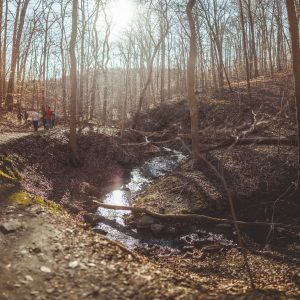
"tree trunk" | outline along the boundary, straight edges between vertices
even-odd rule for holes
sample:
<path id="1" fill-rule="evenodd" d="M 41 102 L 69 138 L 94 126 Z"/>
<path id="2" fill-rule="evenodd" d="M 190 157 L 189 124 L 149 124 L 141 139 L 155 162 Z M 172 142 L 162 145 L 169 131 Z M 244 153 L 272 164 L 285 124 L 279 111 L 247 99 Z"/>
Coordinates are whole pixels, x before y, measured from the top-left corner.
<path id="1" fill-rule="evenodd" d="M 186 9 L 190 30 L 190 43 L 189 56 L 187 70 L 187 92 L 190 112 L 191 122 L 192 151 L 193 159 L 198 160 L 199 158 L 199 141 L 198 110 L 196 98 L 194 89 L 195 87 L 195 69 L 197 53 L 196 32 L 195 23 L 192 11 L 195 4 L 196 0 L 189 0 Z"/>
<path id="2" fill-rule="evenodd" d="M 254 25 L 252 13 L 251 8 L 251 0 L 248 0 L 247 4 L 248 6 L 248 14 L 249 18 L 251 37 L 251 46 L 252 54 L 254 69 L 254 77 L 258 77 L 259 76 L 258 67 L 257 50 L 256 52 L 255 40 Z"/>
<path id="3" fill-rule="evenodd" d="M 108 77 L 107 70 L 105 70 L 104 73 L 104 84 L 103 101 L 103 113 L 102 117 L 103 121 L 103 125 L 106 125 L 107 121 L 107 108 L 108 92 Z"/>
<path id="4" fill-rule="evenodd" d="M 64 23 L 63 25 L 65 14 L 65 9 L 63 13 L 62 12 L 61 31 L 60 44 L 61 64 L 61 71 L 62 75 L 61 82 L 62 102 L 62 103 L 63 114 L 65 121 L 67 117 L 66 100 L 66 95 L 67 97 L 66 90 L 66 64 L 65 60 L 64 41 Z"/>
<path id="5" fill-rule="evenodd" d="M 168 36 L 167 42 L 168 54 L 168 99 L 171 99 L 171 40 L 169 39 L 172 39 Z"/>
<path id="6" fill-rule="evenodd" d="M 243 1 L 239 0 L 240 10 L 240 17 L 242 32 L 242 37 L 243 45 L 244 55 L 246 66 L 246 71 L 247 85 L 248 95 L 250 103 L 252 102 L 251 99 L 251 93 L 250 76 L 249 63 L 247 49 L 245 26 L 243 9 L 242 2 Z"/>
<path id="7" fill-rule="evenodd" d="M 20 79 L 21 83 L 19 87 L 19 93 L 21 98 L 20 99 L 20 103 L 22 104 L 24 97 L 24 92 L 25 86 L 24 88 L 25 83 L 26 73 L 26 66 L 28 57 L 32 42 L 32 39 L 34 35 L 36 28 L 37 20 L 36 18 L 32 20 L 32 24 L 30 27 L 29 35 L 26 47 L 25 48 L 23 57 L 22 62 L 20 68 Z M 26 108 L 26 103 L 24 105 Z"/>
<path id="8" fill-rule="evenodd" d="M 2 56 L 2 25 L 3 7 L 3 0 L 0 0 L 0 107 L 2 107 L 3 95 L 3 87 L 2 83 L 3 73 Z"/>
<path id="9" fill-rule="evenodd" d="M 83 120 L 83 106 L 84 90 L 84 86 L 85 66 L 85 42 L 86 24 L 85 11 L 84 0 L 81 0 L 81 9 L 82 27 L 80 45 L 80 69 L 79 88 L 78 109 L 78 115 L 81 116 L 81 120 Z"/>
<path id="10" fill-rule="evenodd" d="M 105 18 L 106 29 L 105 32 L 105 36 L 102 49 L 102 67 L 104 79 L 103 100 L 103 112 L 102 119 L 103 125 L 106 125 L 107 121 L 107 112 L 108 92 L 108 65 L 110 58 L 110 46 L 109 41 L 111 30 L 111 19 L 110 21 L 103 6 L 102 6 Z"/>
<path id="11" fill-rule="evenodd" d="M 43 71 L 42 76 L 43 84 L 43 88 L 42 101 L 43 107 L 46 107 L 46 97 L 47 89 L 46 85 L 47 83 L 46 78 L 46 74 L 48 70 L 47 67 L 47 55 L 49 47 L 48 43 L 48 39 L 49 27 L 50 29 L 49 23 L 50 7 L 47 14 L 45 21 L 45 33 L 43 51 L 43 65 L 42 63 Z"/>
<path id="12" fill-rule="evenodd" d="M 77 29 L 78 7 L 78 0 L 73 0 L 72 13 L 72 30 L 70 44 L 69 52 L 70 58 L 70 83 L 71 87 L 70 110 L 70 138 L 69 143 L 71 154 L 70 158 L 71 162 L 74 166 L 78 165 L 79 161 L 77 149 L 76 124 L 76 114 L 77 92 L 77 64 L 75 51 L 77 34 Z"/>
<path id="13" fill-rule="evenodd" d="M 6 106 L 9 112 L 13 110 L 13 105 L 14 95 L 13 97 L 14 89 L 14 80 L 16 67 L 19 55 L 19 50 L 22 33 L 23 29 L 25 16 L 29 2 L 29 0 L 25 0 L 24 4 L 21 11 L 20 17 L 20 21 L 17 28 L 18 28 L 14 41 L 12 49 L 11 62 L 10 74 L 8 83 L 6 101 Z M 18 20 L 17 18 L 15 21 L 15 25 L 17 26 Z"/>
<path id="14" fill-rule="evenodd" d="M 291 39 L 292 49 L 293 69 L 295 85 L 295 90 L 296 110 L 298 130 L 298 190 L 300 190 L 300 57 L 299 34 L 299 30 L 298 23 L 294 1 L 290 0 L 286 0 L 286 6 L 288 15 L 289 27 Z"/>
<path id="15" fill-rule="evenodd" d="M 160 95 L 160 101 L 163 102 L 165 101 L 165 90 L 164 92 L 165 86 L 165 57 L 166 51 L 165 42 L 165 38 L 162 39 L 161 48 L 161 70 Z M 165 21 L 163 15 L 162 17 L 160 25 L 161 26 L 160 30 L 160 34 L 163 35 Z"/>
<path id="16" fill-rule="evenodd" d="M 211 67 L 211 75 L 212 85 L 211 87 L 215 90 L 217 90 L 217 85 L 216 72 L 215 57 L 215 53 L 212 39 L 211 41 L 210 49 Z"/>
<path id="17" fill-rule="evenodd" d="M 283 44 L 282 46 L 283 38 L 283 33 L 282 14 L 282 5 L 280 0 L 278 0 L 276 1 L 277 11 L 276 19 L 277 21 L 277 51 L 276 60 L 277 68 L 277 72 L 281 72 L 282 70 L 282 64 L 281 57 L 282 59 L 282 54 Z"/>
<path id="18" fill-rule="evenodd" d="M 96 6 L 96 12 L 93 24 L 93 30 L 95 42 L 93 51 L 94 65 L 93 75 L 92 82 L 91 101 L 90 102 L 90 113 L 89 118 L 91 121 L 94 117 L 95 105 L 96 99 L 96 95 L 98 71 L 99 64 L 98 60 L 99 52 L 99 41 L 97 28 L 97 24 L 99 13 L 99 7 L 100 3 L 101 2 L 97 1 Z"/>
<path id="19" fill-rule="evenodd" d="M 2 87 L 3 93 L 3 99 L 6 92 L 6 75 L 4 71 L 5 69 L 6 71 L 6 53 L 7 37 L 7 33 L 8 15 L 8 0 L 6 0 L 6 7 L 4 24 L 4 28 L 3 47 L 3 51 L 1 65 L 2 63 L 2 75 L 0 79 L 1 80 L 0 83 Z"/>

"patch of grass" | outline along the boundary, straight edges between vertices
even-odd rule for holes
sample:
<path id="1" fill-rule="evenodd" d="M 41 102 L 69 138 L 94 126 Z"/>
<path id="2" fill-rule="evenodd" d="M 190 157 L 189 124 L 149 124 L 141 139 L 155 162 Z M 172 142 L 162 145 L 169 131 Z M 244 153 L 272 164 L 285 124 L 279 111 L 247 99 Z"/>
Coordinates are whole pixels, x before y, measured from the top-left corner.
<path id="1" fill-rule="evenodd" d="M 51 212 L 56 213 L 63 213 L 65 212 L 63 208 L 58 204 L 53 201 L 49 200 L 46 201 L 41 197 L 37 195 L 32 196 L 25 191 L 19 190 L 10 194 L 8 198 L 10 202 L 20 205 L 24 205 L 29 206 L 27 205 L 37 204 L 48 208 Z"/>
<path id="2" fill-rule="evenodd" d="M 13 177 L 6 173 L 1 170 L 0 171 L 0 179 L 1 177 L 10 181 L 14 181 L 17 179 Z"/>
<path id="3" fill-rule="evenodd" d="M 35 194 L 33 198 L 36 203 L 42 205 L 40 206 L 47 207 L 51 212 L 56 213 L 63 213 L 65 212 L 61 205 L 60 205 L 53 201 L 49 200 L 45 200 L 41 197 Z"/>
<path id="4" fill-rule="evenodd" d="M 43 198 L 37 195 L 35 195 L 34 198 L 35 201 L 42 206 L 47 206 L 47 204 Z"/>
<path id="5" fill-rule="evenodd" d="M 40 204 L 41 206 L 48 207 L 48 210 L 49 208 L 51 212 L 56 213 L 63 213 L 65 212 L 61 205 L 57 204 L 56 202 L 49 200 L 45 200 L 41 197 L 35 194 L 33 199 L 34 199 L 36 203 Z"/>
<path id="6" fill-rule="evenodd" d="M 13 165 L 12 160 L 7 157 L 8 156 L 0 155 L 0 183 L 17 183 L 21 180 L 21 176 L 20 175 Z"/>
<path id="7" fill-rule="evenodd" d="M 60 205 L 53 201 L 49 200 L 47 201 L 47 205 L 51 212 L 52 211 L 54 213 L 63 213 L 65 212 L 63 208 Z"/>
<path id="8" fill-rule="evenodd" d="M 24 191 L 19 191 L 12 193 L 9 197 L 9 201 L 16 204 L 24 205 L 28 205 L 32 204 L 32 198 L 29 194 Z"/>

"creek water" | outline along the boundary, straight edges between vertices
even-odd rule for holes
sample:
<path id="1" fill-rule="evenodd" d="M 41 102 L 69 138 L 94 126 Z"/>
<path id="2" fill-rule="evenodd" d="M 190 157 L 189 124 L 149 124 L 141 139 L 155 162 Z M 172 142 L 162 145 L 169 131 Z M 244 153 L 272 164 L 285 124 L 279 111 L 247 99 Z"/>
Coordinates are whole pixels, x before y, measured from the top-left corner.
<path id="1" fill-rule="evenodd" d="M 109 239 L 117 241 L 121 243 L 129 249 L 133 249 L 137 247 L 142 247 L 146 248 L 153 245 L 172 248 L 174 249 L 178 248 L 178 244 L 182 243 L 189 244 L 201 239 L 216 240 L 222 240 L 227 244 L 232 242 L 226 239 L 222 234 L 207 232 L 203 231 L 186 235 L 182 234 L 174 239 L 174 236 L 170 236 L 156 237 L 150 234 L 141 233 L 136 230 L 129 228 L 124 221 L 124 217 L 130 212 L 118 210 L 111 210 L 99 207 L 96 213 L 106 218 L 105 220 L 97 225 L 95 229 L 100 229 L 105 231 Z M 113 190 L 104 196 L 102 200 L 105 204 L 132 206 L 137 195 L 144 191 L 146 187 L 150 185 L 155 180 L 173 170 L 181 163 L 188 158 L 180 152 L 166 148 L 162 148 L 164 154 L 153 158 L 145 162 L 142 166 L 135 168 L 131 171 L 128 183 Z"/>

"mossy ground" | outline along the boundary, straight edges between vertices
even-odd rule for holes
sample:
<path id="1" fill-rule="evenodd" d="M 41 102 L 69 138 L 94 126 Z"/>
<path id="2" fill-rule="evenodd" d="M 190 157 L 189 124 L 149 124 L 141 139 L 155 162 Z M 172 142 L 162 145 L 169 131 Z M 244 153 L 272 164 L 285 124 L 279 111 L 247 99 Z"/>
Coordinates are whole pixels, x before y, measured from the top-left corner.
<path id="1" fill-rule="evenodd" d="M 34 204 L 38 204 L 42 206 L 47 207 L 54 213 L 63 213 L 64 209 L 58 204 L 53 201 L 49 200 L 46 201 L 41 197 L 37 195 L 31 195 L 24 190 L 19 189 L 19 185 L 22 179 L 18 171 L 14 166 L 13 162 L 8 156 L 4 155 L 0 155 L 0 192 L 8 191 L 5 193 L 5 197 L 0 198 L 6 198 L 11 204 L 24 205 L 29 206 Z M 12 184 L 11 188 L 9 188 L 5 185 Z"/>
<path id="2" fill-rule="evenodd" d="M 21 177 L 17 170 L 15 168 L 12 161 L 9 157 L 4 155 L 0 155 L 0 184 L 12 183 L 17 184 L 21 179 Z"/>
<path id="3" fill-rule="evenodd" d="M 9 201 L 14 204 L 27 205 L 33 204 L 32 203 L 32 198 L 29 194 L 24 191 L 16 191 L 18 192 L 13 192 L 9 197 Z"/>
<path id="4" fill-rule="evenodd" d="M 26 192 L 26 191 L 22 190 L 18 190 L 11 193 L 8 198 L 11 203 L 20 205 L 24 205 L 28 206 L 36 204 L 36 205 L 40 205 L 44 207 L 47 207 L 51 212 L 56 213 L 64 213 L 64 209 L 58 204 L 53 201 L 49 200 L 45 200 L 41 197 L 37 195 L 31 195 Z"/>

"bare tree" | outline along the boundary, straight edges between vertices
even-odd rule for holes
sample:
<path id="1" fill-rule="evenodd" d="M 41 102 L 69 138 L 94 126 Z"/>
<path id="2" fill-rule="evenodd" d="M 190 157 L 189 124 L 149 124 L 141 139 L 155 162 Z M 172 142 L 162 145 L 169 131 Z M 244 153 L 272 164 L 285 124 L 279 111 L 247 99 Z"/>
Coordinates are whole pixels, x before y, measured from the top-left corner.
<path id="1" fill-rule="evenodd" d="M 76 114 L 77 92 L 77 64 L 75 51 L 77 35 L 77 30 L 78 8 L 78 0 L 73 0 L 72 13 L 72 30 L 69 50 L 70 60 L 70 83 L 71 87 L 70 110 L 70 138 L 69 143 L 71 154 L 70 159 L 73 165 L 78 165 L 79 159 L 77 149 L 76 125 Z"/>
<path id="2" fill-rule="evenodd" d="M 105 7 L 102 5 L 106 27 L 104 40 L 102 50 L 102 57 L 101 66 L 104 78 L 103 100 L 103 105 L 102 120 L 104 125 L 106 125 L 107 121 L 107 112 L 108 92 L 108 65 L 110 58 L 110 46 L 109 39 L 111 32 L 112 20 L 109 19 L 105 10 Z"/>
<path id="3" fill-rule="evenodd" d="M 39 16 L 35 14 L 38 7 L 34 10 L 34 14 L 32 19 L 30 22 L 29 26 L 28 39 L 26 45 L 26 46 L 23 50 L 22 57 L 20 63 L 19 62 L 20 68 L 19 76 L 20 82 L 18 88 L 20 96 L 20 103 L 22 106 L 22 101 L 24 97 L 24 87 L 26 76 L 26 65 L 31 47 L 32 40 L 36 32 L 37 25 Z"/>
<path id="4" fill-rule="evenodd" d="M 295 89 L 296 109 L 298 129 L 298 190 L 300 190 L 300 55 L 299 36 L 299 32 L 298 21 L 296 13 L 296 9 L 293 0 L 286 0 L 286 5 L 288 16 L 289 26 L 291 39 L 292 49 L 293 69 L 295 84 Z"/>
<path id="5" fill-rule="evenodd" d="M 244 15 L 242 2 L 243 1 L 239 0 L 240 14 L 240 18 L 242 33 L 243 48 L 244 54 L 245 63 L 246 73 L 247 84 L 248 96 L 251 104 L 251 93 L 250 76 L 250 72 L 248 56 L 247 49 L 247 44 L 246 39 L 247 39 L 246 35 L 245 26 Z"/>
<path id="6" fill-rule="evenodd" d="M 13 104 L 14 96 L 13 98 L 14 88 L 14 80 L 16 67 L 18 58 L 19 58 L 19 49 L 20 45 L 21 37 L 23 30 L 24 22 L 27 9 L 29 2 L 29 0 L 25 0 L 25 1 L 22 7 L 20 15 L 20 19 L 16 18 L 15 22 L 15 26 L 13 44 L 11 58 L 11 62 L 10 73 L 7 90 L 6 101 L 6 106 L 9 112 L 13 110 Z M 18 8 L 21 3 L 21 1 L 18 2 Z"/>
<path id="7" fill-rule="evenodd" d="M 193 159 L 198 160 L 199 158 L 199 141 L 198 108 L 194 88 L 195 90 L 195 70 L 197 53 L 196 30 L 195 22 L 193 17 L 193 13 L 192 11 L 195 4 L 196 0 L 189 0 L 186 9 L 189 24 L 190 32 L 190 44 L 188 64 L 187 73 L 187 90 L 189 105 L 191 121 L 192 152 Z"/>
<path id="8" fill-rule="evenodd" d="M 67 117 L 66 98 L 67 98 L 66 83 L 66 58 L 64 46 L 65 35 L 64 20 L 65 22 L 66 8 L 67 7 L 62 1 L 61 6 L 61 12 L 60 31 L 61 29 L 60 35 L 60 39 L 59 43 L 61 59 L 61 91 L 62 95 L 61 97 L 62 101 L 61 105 L 62 105 L 63 114 L 65 121 Z"/>
<path id="9" fill-rule="evenodd" d="M 89 119 L 92 120 L 94 116 L 96 92 L 97 86 L 97 82 L 99 70 L 99 40 L 97 28 L 97 24 L 99 16 L 100 1 L 98 0 L 96 2 L 96 11 L 94 19 L 93 27 L 94 41 L 93 48 L 94 68 L 92 82 L 91 101 L 90 106 L 90 110 Z"/>
<path id="10" fill-rule="evenodd" d="M 251 47 L 251 54 L 253 62 L 254 72 L 254 77 L 258 77 L 259 75 L 258 67 L 258 63 L 256 47 L 255 41 L 256 41 L 255 37 L 254 28 L 254 24 L 252 10 L 252 5 L 251 0 L 247 0 L 246 5 L 247 3 L 248 12 L 249 24 L 250 28 L 251 40 L 250 39 Z"/>
<path id="11" fill-rule="evenodd" d="M 3 96 L 3 90 L 2 79 L 4 72 L 2 62 L 2 27 L 3 9 L 3 0 L 0 0 L 0 107 L 2 106 Z"/>
<path id="12" fill-rule="evenodd" d="M 147 24 L 148 31 L 150 38 L 151 41 L 154 47 L 152 53 L 150 53 L 151 49 L 151 47 L 143 43 L 142 40 L 144 40 L 144 37 L 141 38 L 141 47 L 143 51 L 143 55 L 147 56 L 146 57 L 147 65 L 147 77 L 144 86 L 142 87 L 139 99 L 138 106 L 133 119 L 132 128 L 135 128 L 139 120 L 140 113 L 144 102 L 147 90 L 152 80 L 152 77 L 154 60 L 160 48 L 162 42 L 165 38 L 169 30 L 169 27 L 166 27 L 164 32 L 160 33 L 160 37 L 158 41 L 156 42 L 152 32 L 151 31 L 150 26 L 151 25 Z"/>
<path id="13" fill-rule="evenodd" d="M 1 68 L 0 79 L 0 83 L 2 92 L 1 97 L 2 95 L 2 101 L 6 92 L 6 76 L 5 72 L 6 68 L 6 53 L 7 39 L 7 35 L 8 17 L 8 0 L 6 0 L 5 11 L 4 28 L 3 44 L 2 49 L 0 49 L 1 52 L 2 50 L 2 56 L 1 54 L 2 61 L 0 62 L 2 67 Z"/>
<path id="14" fill-rule="evenodd" d="M 84 0 L 81 0 L 81 19 L 82 25 L 80 41 L 80 69 L 79 88 L 78 109 L 77 108 L 78 114 L 79 116 L 83 117 L 83 113 L 84 89 L 84 85 L 85 65 L 85 39 L 87 24 L 86 16 L 85 11 L 85 5 Z"/>
<path id="15" fill-rule="evenodd" d="M 166 45 L 166 36 L 162 39 L 161 46 L 161 73 L 160 92 L 160 101 L 163 102 L 165 101 L 165 73 Z M 168 12 L 168 7 L 169 3 L 168 3 L 164 0 L 164 3 L 162 3 L 163 8 L 160 13 L 160 34 L 163 35 L 165 34 L 165 27 L 169 27 Z"/>

